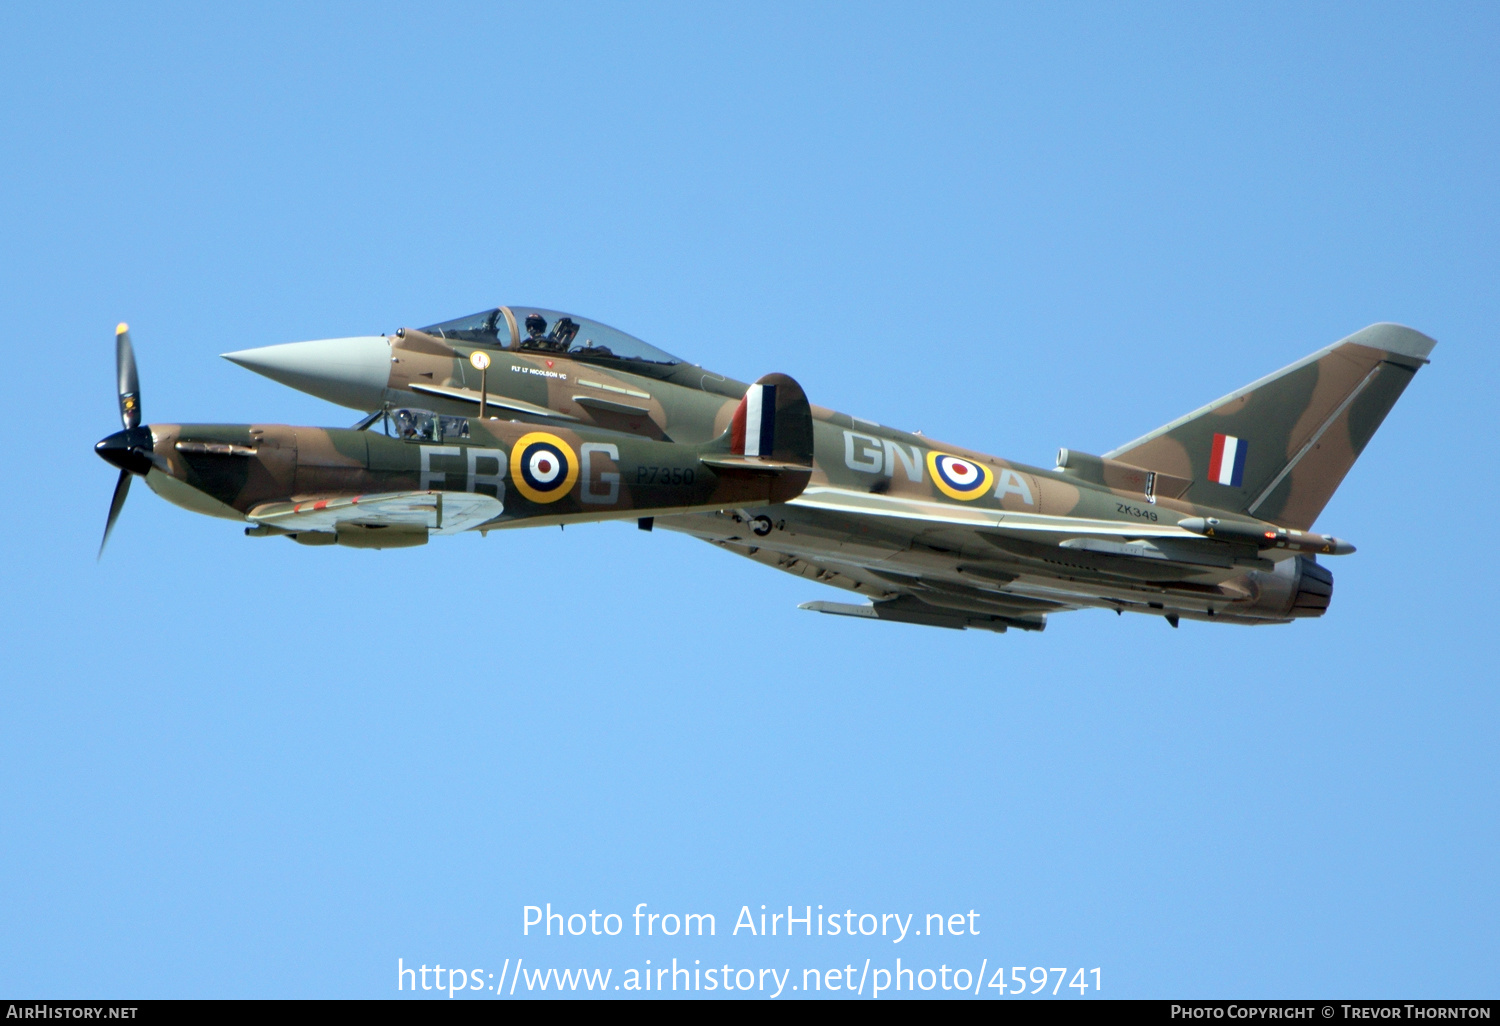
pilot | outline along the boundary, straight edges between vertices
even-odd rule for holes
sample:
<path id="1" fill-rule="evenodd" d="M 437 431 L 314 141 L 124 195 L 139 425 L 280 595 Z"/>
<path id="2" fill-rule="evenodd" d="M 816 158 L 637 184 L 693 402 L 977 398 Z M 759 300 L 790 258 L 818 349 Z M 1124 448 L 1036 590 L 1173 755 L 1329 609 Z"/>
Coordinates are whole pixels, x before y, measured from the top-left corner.
<path id="1" fill-rule="evenodd" d="M 547 321 L 540 315 L 535 312 L 527 316 L 524 323 L 527 330 L 527 337 L 521 343 L 521 349 L 548 351 L 553 343 L 546 335 L 547 327 Z"/>

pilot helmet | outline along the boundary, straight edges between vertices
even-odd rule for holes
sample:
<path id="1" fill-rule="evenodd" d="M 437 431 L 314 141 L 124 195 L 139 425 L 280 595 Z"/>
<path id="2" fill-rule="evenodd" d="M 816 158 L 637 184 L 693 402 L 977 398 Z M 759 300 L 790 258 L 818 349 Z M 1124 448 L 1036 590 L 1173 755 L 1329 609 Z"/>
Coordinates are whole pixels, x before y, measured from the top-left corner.
<path id="1" fill-rule="evenodd" d="M 540 314 L 532 313 L 525 318 L 525 326 L 528 332 L 532 334 L 540 334 L 545 332 L 547 327 L 547 322 Z"/>

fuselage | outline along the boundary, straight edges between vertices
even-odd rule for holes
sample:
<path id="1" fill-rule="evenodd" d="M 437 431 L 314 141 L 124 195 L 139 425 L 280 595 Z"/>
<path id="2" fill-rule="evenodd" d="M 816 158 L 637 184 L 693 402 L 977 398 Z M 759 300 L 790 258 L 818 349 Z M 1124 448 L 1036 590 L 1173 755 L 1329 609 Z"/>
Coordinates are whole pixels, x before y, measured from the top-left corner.
<path id="1" fill-rule="evenodd" d="M 391 415 L 398 432 L 275 425 L 152 424 L 134 430 L 149 444 L 149 456 L 136 453 L 134 470 L 163 498 L 196 512 L 260 525 L 259 533 L 334 534 L 311 515 L 342 501 L 363 499 L 374 512 L 383 497 L 424 495 L 486 498 L 491 501 L 464 507 L 484 512 L 461 523 L 462 529 L 489 529 L 684 513 L 784 501 L 799 492 L 808 474 L 767 474 L 704 462 L 716 454 L 711 446 L 690 446 L 584 427 L 539 426 L 512 420 L 486 420 L 402 410 Z M 451 533 L 441 516 L 442 505 L 436 502 L 437 519 L 427 526 L 438 533 Z M 313 525 L 299 531 L 299 519 Z"/>
<path id="2" fill-rule="evenodd" d="M 1108 540 L 1137 526 L 1155 528 L 1222 513 L 1173 498 L 1172 487 L 1135 475 L 1027 465 L 813 406 L 814 463 L 806 494 L 788 504 L 724 503 L 720 508 L 657 513 L 658 523 L 776 567 L 876 598 L 917 587 L 946 608 L 992 608 L 998 595 L 1025 615 L 1081 605 L 1255 623 L 1320 614 L 1327 603 L 1306 602 L 1304 578 L 1318 574 L 1297 553 L 1252 545 L 1220 545 L 1206 558 L 1199 549 L 1188 558 L 1164 544 L 1128 549 Z M 474 414 L 482 397 L 490 414 L 553 430 L 599 429 L 618 436 L 695 445 L 724 433 L 747 385 L 681 361 L 507 345 L 503 326 L 496 337 L 430 329 L 247 351 L 229 357 L 273 378 L 358 409 L 418 405 L 444 415 Z M 925 527 L 879 515 L 886 499 L 929 502 L 949 515 L 973 515 L 976 527 L 1004 518 L 1004 535 L 935 522 Z M 869 517 L 821 508 L 817 496 L 832 494 L 870 507 Z M 1076 535 L 1059 546 L 1058 519 L 1076 526 Z M 469 359 L 476 350 L 492 356 L 483 373 Z M 344 361 L 329 359 L 334 343 L 343 343 Z M 298 351 L 297 346 L 325 347 L 324 352 Z M 624 479 L 644 471 L 624 466 Z"/>

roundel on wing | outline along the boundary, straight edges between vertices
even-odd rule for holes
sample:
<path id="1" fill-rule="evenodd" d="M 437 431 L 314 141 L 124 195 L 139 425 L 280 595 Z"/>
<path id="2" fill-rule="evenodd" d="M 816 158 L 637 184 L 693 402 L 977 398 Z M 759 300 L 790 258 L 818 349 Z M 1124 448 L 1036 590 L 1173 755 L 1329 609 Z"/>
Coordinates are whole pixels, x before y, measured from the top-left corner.
<path id="1" fill-rule="evenodd" d="M 524 497 L 536 503 L 550 503 L 560 499 L 569 493 L 578 479 L 579 463 L 573 449 L 559 437 L 546 432 L 532 432 L 521 437 L 511 451 L 510 470 L 513 483 Z"/>
<path id="2" fill-rule="evenodd" d="M 929 450 L 926 461 L 934 482 L 941 492 L 951 498 L 963 501 L 975 500 L 985 494 L 994 482 L 993 472 L 986 466 L 960 457 Z"/>

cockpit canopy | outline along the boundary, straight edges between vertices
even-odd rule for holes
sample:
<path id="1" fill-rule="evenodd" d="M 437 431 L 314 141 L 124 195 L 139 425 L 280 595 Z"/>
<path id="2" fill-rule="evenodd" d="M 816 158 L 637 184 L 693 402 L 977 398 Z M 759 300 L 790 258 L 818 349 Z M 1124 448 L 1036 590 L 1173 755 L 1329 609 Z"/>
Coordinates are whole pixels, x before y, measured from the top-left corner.
<path id="1" fill-rule="evenodd" d="M 502 306 L 468 316 L 421 328 L 422 332 L 452 342 L 482 346 L 494 346 L 502 349 L 564 355 L 575 359 L 646 363 L 669 367 L 684 362 L 630 335 L 592 320 L 542 308 Z"/>
<path id="2" fill-rule="evenodd" d="M 424 441 L 467 440 L 471 437 L 468 417 L 440 415 L 428 410 L 404 408 L 388 410 L 385 415 L 385 433 L 401 439 Z"/>

